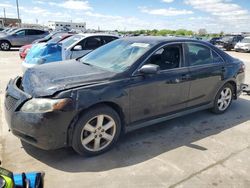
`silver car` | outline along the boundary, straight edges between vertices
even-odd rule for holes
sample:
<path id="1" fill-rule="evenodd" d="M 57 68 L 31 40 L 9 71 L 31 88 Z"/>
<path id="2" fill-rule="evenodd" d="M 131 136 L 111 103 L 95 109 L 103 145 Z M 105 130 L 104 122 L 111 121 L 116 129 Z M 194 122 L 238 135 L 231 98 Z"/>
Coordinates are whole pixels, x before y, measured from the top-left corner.
<path id="1" fill-rule="evenodd" d="M 64 41 L 62 41 L 62 60 L 64 60 L 75 59 L 85 55 L 86 54 L 97 48 L 110 42 L 119 38 L 118 36 L 110 34 L 98 33 L 84 33 L 82 34 L 78 34 L 71 37 L 70 37 Z"/>
<path id="2" fill-rule="evenodd" d="M 236 52 L 250 52 L 250 37 L 245 37 L 245 38 L 236 44 L 234 49 L 235 49 Z"/>
<path id="3" fill-rule="evenodd" d="M 33 41 L 44 37 L 49 34 L 48 31 L 46 31 L 38 29 L 21 28 L 11 32 L 5 33 L 0 35 L 0 49 L 4 51 L 6 51 L 10 50 L 11 47 L 18 47 L 32 43 Z"/>

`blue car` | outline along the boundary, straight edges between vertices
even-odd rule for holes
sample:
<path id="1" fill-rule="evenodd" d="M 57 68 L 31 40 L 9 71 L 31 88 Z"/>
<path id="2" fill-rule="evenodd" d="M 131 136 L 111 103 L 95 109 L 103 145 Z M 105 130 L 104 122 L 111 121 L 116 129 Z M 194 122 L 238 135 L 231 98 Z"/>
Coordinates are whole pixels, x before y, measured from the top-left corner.
<path id="1" fill-rule="evenodd" d="M 62 60 L 62 48 L 61 43 L 38 43 L 31 48 L 22 64 L 23 70 L 24 71 L 28 68 L 30 68 L 36 65 L 38 65 Z"/>

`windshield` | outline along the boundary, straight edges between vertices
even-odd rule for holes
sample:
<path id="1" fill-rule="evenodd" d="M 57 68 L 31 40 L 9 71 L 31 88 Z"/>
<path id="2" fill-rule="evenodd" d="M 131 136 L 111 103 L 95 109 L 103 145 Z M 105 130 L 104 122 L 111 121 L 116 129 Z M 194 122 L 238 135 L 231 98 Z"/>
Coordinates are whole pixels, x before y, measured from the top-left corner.
<path id="1" fill-rule="evenodd" d="M 245 38 L 240 42 L 245 43 L 250 43 L 250 38 Z"/>
<path id="2" fill-rule="evenodd" d="M 226 36 L 221 39 L 224 41 L 232 41 L 234 37 L 232 36 Z"/>
<path id="3" fill-rule="evenodd" d="M 17 28 L 13 28 L 9 30 L 5 33 L 12 34 L 16 33 Z"/>
<path id="4" fill-rule="evenodd" d="M 121 72 L 127 69 L 146 52 L 150 49 L 152 45 L 147 43 L 135 43 L 127 41 L 121 40 L 117 40 L 97 49 L 85 56 L 80 59 L 80 62 L 95 66 L 114 72 Z"/>
<path id="5" fill-rule="evenodd" d="M 82 39 L 83 38 L 85 37 L 82 35 L 74 35 L 62 41 L 63 47 L 67 48 L 76 42 Z"/>

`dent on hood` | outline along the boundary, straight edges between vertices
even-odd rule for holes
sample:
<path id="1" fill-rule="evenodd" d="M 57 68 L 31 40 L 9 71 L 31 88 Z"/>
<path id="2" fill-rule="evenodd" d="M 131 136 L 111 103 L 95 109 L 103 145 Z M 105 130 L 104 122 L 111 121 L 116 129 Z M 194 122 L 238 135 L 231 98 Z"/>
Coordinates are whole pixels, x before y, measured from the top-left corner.
<path id="1" fill-rule="evenodd" d="M 111 72 L 100 69 L 96 67 L 87 66 L 75 61 L 58 62 L 38 66 L 27 70 L 24 75 L 22 82 L 22 86 L 25 92 L 26 92 L 34 97 L 38 97 L 49 96 L 54 94 L 59 91 L 67 89 L 95 84 L 105 82 L 117 74 Z"/>

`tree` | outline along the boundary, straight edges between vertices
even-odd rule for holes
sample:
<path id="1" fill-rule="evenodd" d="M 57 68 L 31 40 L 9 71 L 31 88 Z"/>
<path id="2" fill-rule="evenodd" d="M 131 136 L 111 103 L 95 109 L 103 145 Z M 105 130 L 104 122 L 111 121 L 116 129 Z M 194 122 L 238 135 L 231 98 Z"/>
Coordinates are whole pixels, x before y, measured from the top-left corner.
<path id="1" fill-rule="evenodd" d="M 206 29 L 199 29 L 198 33 L 200 36 L 204 36 L 208 34 L 207 33 Z"/>

